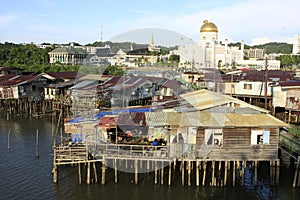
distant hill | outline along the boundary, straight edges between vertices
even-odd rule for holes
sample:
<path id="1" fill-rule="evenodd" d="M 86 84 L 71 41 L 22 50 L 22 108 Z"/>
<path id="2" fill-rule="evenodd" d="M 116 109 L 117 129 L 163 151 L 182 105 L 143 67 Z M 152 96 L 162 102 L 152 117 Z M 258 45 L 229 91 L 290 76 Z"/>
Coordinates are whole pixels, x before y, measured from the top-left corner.
<path id="1" fill-rule="evenodd" d="M 264 49 L 265 49 L 266 53 L 269 54 L 274 53 L 291 54 L 292 52 L 293 45 L 292 44 L 284 43 L 270 42 L 272 43 L 266 43 L 266 44 L 250 46 L 245 44 L 245 49 L 255 48 Z M 239 42 L 237 43 L 231 43 L 227 46 L 236 46 L 240 47 L 241 43 Z"/>

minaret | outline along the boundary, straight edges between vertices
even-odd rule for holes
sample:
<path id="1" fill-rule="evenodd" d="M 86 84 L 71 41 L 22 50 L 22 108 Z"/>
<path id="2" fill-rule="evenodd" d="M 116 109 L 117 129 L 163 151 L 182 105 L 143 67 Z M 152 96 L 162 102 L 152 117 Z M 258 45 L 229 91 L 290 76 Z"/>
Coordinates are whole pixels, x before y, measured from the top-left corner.
<path id="1" fill-rule="evenodd" d="M 154 47 L 155 43 L 153 32 L 152 35 L 150 47 L 150 51 L 153 52 L 154 51 Z"/>
<path id="2" fill-rule="evenodd" d="M 228 48 L 228 40 L 226 37 L 225 42 L 225 49 L 224 56 L 225 60 L 223 61 L 226 63 L 224 63 L 227 68 L 227 64 L 228 60 L 227 62 Z"/>

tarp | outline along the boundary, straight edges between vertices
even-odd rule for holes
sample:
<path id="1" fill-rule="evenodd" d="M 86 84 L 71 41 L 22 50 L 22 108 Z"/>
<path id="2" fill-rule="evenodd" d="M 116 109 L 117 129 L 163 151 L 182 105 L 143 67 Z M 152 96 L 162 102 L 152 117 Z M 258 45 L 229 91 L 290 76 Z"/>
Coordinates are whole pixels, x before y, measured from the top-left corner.
<path id="1" fill-rule="evenodd" d="M 151 112 L 151 108 L 147 107 L 146 108 L 142 108 L 126 109 L 121 109 L 109 111 L 100 112 L 97 114 L 96 114 L 95 118 L 92 119 L 97 120 L 103 117 L 103 116 L 110 115 L 117 115 L 121 113 L 128 113 L 145 112 Z M 75 118 L 67 122 L 68 123 L 78 123 L 84 121 L 83 117 L 77 117 L 79 118 Z"/>

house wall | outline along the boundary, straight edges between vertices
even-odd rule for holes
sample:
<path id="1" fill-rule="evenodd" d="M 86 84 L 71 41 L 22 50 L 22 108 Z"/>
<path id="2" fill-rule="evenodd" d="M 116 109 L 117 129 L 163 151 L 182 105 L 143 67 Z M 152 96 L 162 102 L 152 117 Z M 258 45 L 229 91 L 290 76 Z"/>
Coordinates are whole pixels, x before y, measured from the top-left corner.
<path id="1" fill-rule="evenodd" d="M 210 145 L 205 145 L 205 129 L 197 129 L 196 144 L 196 148 L 197 152 L 200 157 L 204 157 L 212 159 L 239 159 L 243 160 L 252 159 L 276 159 L 278 155 L 278 148 L 279 132 L 278 128 L 223 128 L 223 132 L 222 143 L 220 146 Z M 269 144 L 265 144 L 251 145 L 251 130 L 261 130 L 265 130 L 270 131 L 270 137 Z"/>
<path id="2" fill-rule="evenodd" d="M 233 88 L 234 93 L 232 94 L 238 95 L 255 96 L 264 96 L 265 87 L 263 86 L 266 85 L 262 82 L 244 81 L 239 81 L 241 82 L 234 83 L 234 90 Z M 267 95 L 270 96 L 272 95 L 272 91 L 271 87 L 268 87 Z"/>
<path id="3" fill-rule="evenodd" d="M 300 88 L 290 88 L 286 90 L 286 105 L 283 107 L 286 107 L 288 109 L 294 109 L 299 110 L 300 108 Z"/>
<path id="4" fill-rule="evenodd" d="M 286 105 L 286 99 L 287 94 L 286 90 L 283 90 L 282 87 L 278 86 L 279 87 L 273 87 L 273 96 L 272 103 L 273 107 L 285 107 Z"/>
<path id="5" fill-rule="evenodd" d="M 19 97 L 18 92 L 18 88 L 17 86 L 14 86 L 10 87 L 0 87 L 0 99 L 18 99 Z"/>

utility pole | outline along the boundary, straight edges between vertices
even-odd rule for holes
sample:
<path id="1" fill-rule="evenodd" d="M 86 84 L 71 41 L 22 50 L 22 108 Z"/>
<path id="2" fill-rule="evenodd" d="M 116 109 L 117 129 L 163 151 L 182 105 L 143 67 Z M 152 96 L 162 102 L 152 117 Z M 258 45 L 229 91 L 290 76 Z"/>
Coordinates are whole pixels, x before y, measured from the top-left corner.
<path id="1" fill-rule="evenodd" d="M 266 55 L 265 60 L 265 107 L 266 111 L 268 107 L 267 100 L 268 85 L 268 58 Z"/>

